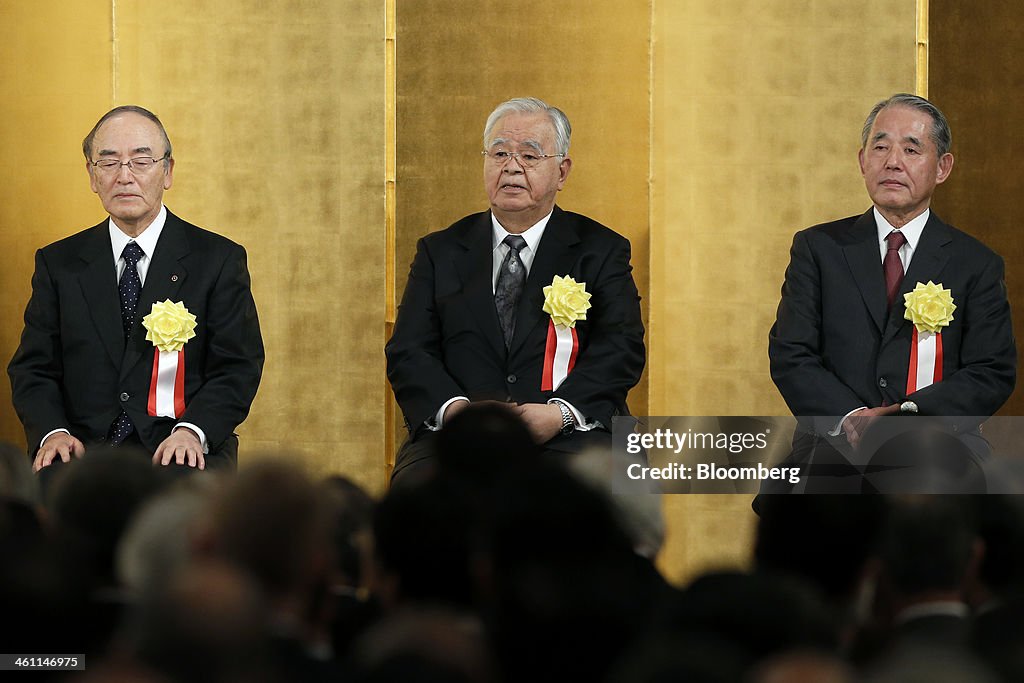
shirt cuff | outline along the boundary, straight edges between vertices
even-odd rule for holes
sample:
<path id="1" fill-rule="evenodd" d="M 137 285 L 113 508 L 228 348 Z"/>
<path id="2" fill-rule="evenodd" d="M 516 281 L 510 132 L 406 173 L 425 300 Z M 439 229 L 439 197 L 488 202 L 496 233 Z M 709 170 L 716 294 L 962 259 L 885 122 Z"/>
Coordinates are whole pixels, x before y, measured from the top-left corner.
<path id="1" fill-rule="evenodd" d="M 845 415 L 843 417 L 834 428 L 834 429 L 828 432 L 828 436 L 838 436 L 842 430 L 842 426 L 847 418 L 854 413 L 867 408 L 867 406 L 863 406 L 853 409 Z"/>
<path id="2" fill-rule="evenodd" d="M 46 434 L 41 440 L 39 444 L 39 448 L 41 448 L 43 444 L 50 436 L 54 434 L 59 432 L 63 432 L 69 435 L 71 435 L 69 430 L 65 428 L 59 428 L 51 431 Z"/>
<path id="3" fill-rule="evenodd" d="M 547 401 L 548 404 L 557 403 L 564 405 L 569 409 L 576 421 L 575 431 L 589 431 L 601 426 L 599 422 L 586 420 L 578 410 L 569 402 L 559 398 L 552 398 Z"/>
<path id="4" fill-rule="evenodd" d="M 191 423 L 180 422 L 175 425 L 171 432 L 180 427 L 185 427 L 192 431 L 199 437 L 204 454 L 209 454 L 209 449 L 205 433 L 197 426 Z"/>
<path id="5" fill-rule="evenodd" d="M 453 403 L 460 400 L 469 402 L 469 398 L 462 396 L 457 396 L 450 399 L 444 403 L 432 419 L 425 422 L 425 426 L 431 431 L 440 431 L 443 427 L 443 419 L 446 409 Z"/>

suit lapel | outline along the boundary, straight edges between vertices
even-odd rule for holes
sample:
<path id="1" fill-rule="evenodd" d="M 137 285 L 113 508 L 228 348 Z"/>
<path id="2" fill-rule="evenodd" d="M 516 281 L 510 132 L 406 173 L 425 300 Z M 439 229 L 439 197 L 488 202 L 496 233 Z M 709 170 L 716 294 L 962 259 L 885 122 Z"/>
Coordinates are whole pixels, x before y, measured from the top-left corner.
<path id="1" fill-rule="evenodd" d="M 132 334 L 121 364 L 121 375 L 123 379 L 145 353 L 152 355 L 152 344 L 145 340 L 145 331 L 142 325 L 142 319 L 149 314 L 154 303 L 167 299 L 177 301 L 180 288 L 187 279 L 188 273 L 180 261 L 189 251 L 184 222 L 168 211 L 166 222 L 154 252 L 139 299 Z M 187 308 L 189 302 L 183 302 Z"/>
<path id="2" fill-rule="evenodd" d="M 89 243 L 79 256 L 87 264 L 79 276 L 80 285 L 91 317 L 103 344 L 115 365 L 120 365 L 125 349 L 120 303 L 116 278 L 116 273 L 107 222 L 105 221 L 93 228 Z"/>
<path id="3" fill-rule="evenodd" d="M 506 350 L 494 303 L 493 282 L 492 228 L 489 211 L 479 214 L 479 219 L 469 223 L 458 239 L 462 251 L 455 256 L 455 266 L 460 278 L 469 309 L 484 336 L 489 342 L 498 356 L 504 358 L 506 354 Z"/>
<path id="4" fill-rule="evenodd" d="M 904 295 L 912 291 L 918 282 L 925 283 L 930 280 L 937 281 L 950 256 L 945 247 L 952 241 L 948 226 L 944 223 L 932 212 L 929 217 L 917 246 L 914 251 L 910 265 L 905 275 L 893 305 L 893 309 L 883 336 L 883 344 L 895 336 L 902 326 L 909 323 L 904 316 Z"/>
<path id="5" fill-rule="evenodd" d="M 862 298 L 880 334 L 885 330 L 888 308 L 885 286 L 885 280 L 877 237 L 877 230 L 873 215 L 873 210 L 869 210 L 855 221 L 851 233 L 851 241 L 843 247 L 844 254 Z"/>
<path id="6" fill-rule="evenodd" d="M 563 211 L 556 206 L 550 219 L 532 264 L 523 294 L 517 307 L 516 326 L 509 353 L 514 353 L 530 335 L 538 324 L 546 324 L 549 317 L 542 310 L 544 299 L 543 288 L 551 283 L 555 275 L 567 276 L 573 261 L 571 247 L 581 241 L 576 231 L 569 223 Z"/>

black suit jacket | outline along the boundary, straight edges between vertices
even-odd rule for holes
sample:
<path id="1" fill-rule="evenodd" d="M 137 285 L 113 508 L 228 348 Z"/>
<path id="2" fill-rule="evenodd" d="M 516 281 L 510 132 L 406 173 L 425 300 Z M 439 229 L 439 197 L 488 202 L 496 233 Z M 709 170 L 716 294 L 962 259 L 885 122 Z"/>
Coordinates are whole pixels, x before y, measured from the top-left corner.
<path id="1" fill-rule="evenodd" d="M 626 392 L 638 382 L 645 362 L 644 333 L 637 290 L 631 274 L 629 240 L 590 219 L 555 207 L 535 256 L 517 311 L 517 321 L 511 349 L 506 351 L 494 303 L 492 279 L 492 225 L 489 211 L 467 216 L 446 229 L 420 239 L 393 333 L 386 347 L 388 377 L 413 435 L 451 397 L 462 395 L 474 400 L 489 399 L 521 403 L 546 401 L 553 396 L 565 399 L 589 419 L 596 419 L 610 430 L 612 415 L 627 415 Z M 549 315 L 543 312 L 543 287 L 551 284 L 555 275 L 570 275 L 593 295 L 586 319 L 576 323 L 580 349 L 574 369 L 554 392 L 540 390 Z"/>
<path id="2" fill-rule="evenodd" d="M 990 417 L 1007 399 L 1015 386 L 1016 350 L 1005 286 L 1003 260 L 978 240 L 950 226 L 931 213 L 890 314 L 887 308 L 883 271 L 873 211 L 810 228 L 795 234 L 775 324 L 770 332 L 769 351 L 772 378 L 795 416 L 826 416 L 815 425 L 819 434 L 835 426 L 837 419 L 860 406 L 872 407 L 914 400 L 923 415 Z M 942 380 L 907 396 L 906 389 L 913 324 L 904 318 L 903 294 L 930 280 L 950 290 L 956 307 L 952 323 L 942 331 L 943 359 Z"/>
<path id="3" fill-rule="evenodd" d="M 34 454 L 43 435 L 62 426 L 87 444 L 103 440 L 122 407 L 128 413 L 144 446 L 153 452 L 178 421 L 194 423 L 205 432 L 211 452 L 220 446 L 246 417 L 260 380 L 264 351 L 243 248 L 230 240 L 187 223 L 168 211 L 165 226 L 155 249 L 139 299 L 134 327 L 127 345 L 123 335 L 119 297 L 107 221 L 38 250 L 21 343 L 8 368 L 16 411 L 25 427 L 29 451 Z M 197 318 L 196 336 L 185 344 L 185 412 L 178 420 L 146 414 L 155 350 L 140 322 L 155 302 L 166 300 L 181 302 Z"/>

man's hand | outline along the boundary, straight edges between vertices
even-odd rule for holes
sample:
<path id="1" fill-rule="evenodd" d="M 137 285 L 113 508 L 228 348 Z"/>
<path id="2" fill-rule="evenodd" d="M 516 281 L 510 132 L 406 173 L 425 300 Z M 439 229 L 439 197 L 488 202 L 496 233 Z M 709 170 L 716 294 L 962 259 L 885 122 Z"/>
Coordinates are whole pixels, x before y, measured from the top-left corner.
<path id="1" fill-rule="evenodd" d="M 900 410 L 898 403 L 887 407 L 867 408 L 859 410 L 848 416 L 843 423 L 842 428 L 851 447 L 856 448 L 871 424 L 878 417 L 896 415 Z"/>
<path id="2" fill-rule="evenodd" d="M 202 445 L 197 434 L 186 427 L 178 427 L 159 445 L 154 454 L 152 460 L 154 464 L 166 466 L 170 464 L 172 459 L 181 466 L 186 464 L 190 467 L 196 467 L 200 470 L 205 470 L 205 462 Z"/>
<path id="3" fill-rule="evenodd" d="M 43 468 L 50 465 L 58 455 L 64 463 L 70 462 L 72 457 L 81 458 L 85 452 L 84 444 L 78 439 L 66 432 L 59 431 L 47 437 L 37 452 L 33 464 L 33 471 L 37 472 Z"/>
<path id="4" fill-rule="evenodd" d="M 562 413 L 557 404 L 548 404 L 526 403 L 517 407 L 519 415 L 526 425 L 534 441 L 539 444 L 544 444 L 559 433 L 562 427 Z"/>

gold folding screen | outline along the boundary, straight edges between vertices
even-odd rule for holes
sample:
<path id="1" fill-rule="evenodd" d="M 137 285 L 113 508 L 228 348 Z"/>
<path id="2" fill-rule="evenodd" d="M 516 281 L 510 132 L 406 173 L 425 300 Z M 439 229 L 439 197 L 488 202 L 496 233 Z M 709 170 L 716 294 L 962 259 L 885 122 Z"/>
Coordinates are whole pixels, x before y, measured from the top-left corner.
<path id="1" fill-rule="evenodd" d="M 102 210 L 89 188 L 81 150 L 81 140 L 111 100 L 111 53 L 102 40 L 110 33 L 109 1 L 81 1 L 72 12 L 61 3 L 0 2 L 5 29 L 0 51 L 0 148 L 5 162 L 0 167 L 0 251 L 3 255 L 0 282 L 0 365 L 4 370 L 0 385 L 0 439 L 24 444 L 22 429 L 10 404 L 10 386 L 6 378 L 6 365 L 15 349 L 22 330 L 22 316 L 28 298 L 34 250 L 75 230 L 98 222 Z"/>
<path id="2" fill-rule="evenodd" d="M 9 30 L 0 60 L 0 137 L 7 162 L 0 171 L 0 245 L 6 258 L 0 273 L 0 357 L 6 362 L 16 346 L 36 247 L 98 221 L 103 211 L 88 187 L 77 145 L 97 117 L 114 104 L 137 102 L 161 114 L 176 145 L 175 185 L 165 201 L 182 216 L 245 244 L 268 351 L 265 379 L 242 434 L 244 452 L 289 449 L 315 474 L 344 473 L 380 492 L 386 455 L 400 436 L 385 379 L 382 348 L 418 237 L 486 207 L 479 154 L 482 124 L 491 107 L 510 96 L 536 95 L 565 109 L 573 123 L 573 171 L 559 205 L 591 216 L 629 236 L 648 329 L 649 370 L 629 401 L 636 414 L 778 414 L 786 411 L 768 376 L 766 343 L 794 230 L 862 210 L 868 205 L 856 164 L 859 126 L 870 105 L 895 91 L 915 89 L 917 2 L 868 0 L 653 0 L 649 2 L 524 0 L 514 5 L 486 0 L 314 0 L 307 2 L 88 0 L 62 5 L 0 1 Z M 673 497 L 666 503 L 671 535 L 661 566 L 678 581 L 711 564 L 746 562 L 753 522 L 747 497 Z M 5 382 L 0 382 L 0 438 L 22 441 Z"/>
<path id="3" fill-rule="evenodd" d="M 1020 88 L 1024 59 L 1020 51 L 1024 13 L 1019 3 L 975 3 L 968 0 L 931 0 L 931 94 L 949 119 L 953 137 L 954 169 L 949 180 L 938 189 L 934 204 L 936 212 L 947 221 L 979 238 L 1005 258 L 1008 294 L 1011 305 L 1024 301 L 1024 244 L 1021 239 L 1021 226 L 1024 221 L 1024 197 L 1021 192 L 1020 158 L 1024 158 L 1024 141 L 1019 130 L 1024 111 L 1024 91 Z M 1018 378 L 1017 389 L 999 414 L 1024 415 L 1024 383 Z M 1020 350 L 1024 336 L 1024 317 L 1014 305 L 1015 333 Z"/>
<path id="4" fill-rule="evenodd" d="M 915 2 L 850 2 L 846 0 L 689 0 L 682 2 L 655 0 L 652 30 L 654 40 L 651 251 L 650 412 L 656 415 L 784 415 L 789 413 L 769 376 L 767 343 L 794 232 L 814 224 L 864 211 L 870 205 L 857 165 L 860 128 L 872 104 L 897 91 L 913 91 L 915 74 Z M 748 496 L 676 496 L 665 499 L 671 539 L 661 565 L 673 579 L 682 579 L 710 565 L 746 562 L 755 522 Z"/>

